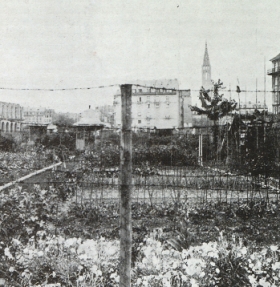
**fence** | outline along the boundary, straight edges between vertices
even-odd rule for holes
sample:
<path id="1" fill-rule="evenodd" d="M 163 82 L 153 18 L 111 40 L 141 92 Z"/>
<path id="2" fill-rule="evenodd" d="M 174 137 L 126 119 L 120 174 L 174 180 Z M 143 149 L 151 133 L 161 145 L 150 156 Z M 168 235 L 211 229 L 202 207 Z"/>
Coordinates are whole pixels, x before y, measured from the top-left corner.
<path id="1" fill-rule="evenodd" d="M 196 205 L 219 202 L 230 204 L 234 202 L 245 202 L 258 200 L 267 201 L 274 201 L 279 199 L 279 193 L 280 189 L 279 180 L 271 177 L 234 174 L 217 168 L 193 166 L 186 167 L 182 166 L 162 166 L 143 172 L 143 167 L 134 167 L 132 182 L 133 183 L 132 198 L 132 202 L 153 204 L 170 203 L 187 203 L 192 205 Z M 72 202 L 81 205 L 97 205 L 103 202 L 110 203 L 116 203 L 119 199 L 119 172 L 117 168 L 108 168 L 88 170 L 85 166 L 85 160 L 80 161 L 68 161 L 65 166 L 61 165 L 55 169 L 17 183 L 23 189 L 27 191 L 36 186 L 40 186 L 40 189 L 52 190 L 59 193 L 64 198 L 70 198 Z"/>
<path id="2" fill-rule="evenodd" d="M 214 146 L 213 134 L 210 126 L 202 128 L 190 128 L 166 130 L 134 129 L 132 134 L 133 166 L 133 182 L 132 201 L 137 202 L 144 202 L 152 204 L 163 202 L 181 201 L 199 204 L 219 201 L 229 203 L 236 201 L 246 201 L 258 199 L 265 200 L 278 200 L 279 183 L 278 146 L 278 140 L 279 128 L 266 125 L 248 125 L 247 130 L 243 132 L 244 136 L 230 134 L 228 125 L 220 126 L 218 134 L 220 138 L 219 157 L 216 157 L 217 151 Z M 67 141 L 61 141 L 65 134 L 60 132 L 56 137 L 61 140 L 52 141 L 47 147 L 48 140 L 44 139 L 45 147 L 39 139 L 36 145 L 27 151 L 13 153 L 3 153 L 1 158 L 6 160 L 6 164 L 10 169 L 5 172 L 13 177 L 1 176 L 1 186 L 22 176 L 55 163 L 55 155 L 64 161 L 66 165 L 19 183 L 24 188 L 31 189 L 33 184 L 40 185 L 44 190 L 54 187 L 67 190 L 68 187 L 73 194 L 73 201 L 82 204 L 88 203 L 95 204 L 104 201 L 118 201 L 120 153 L 120 129 L 107 129 L 107 130 L 91 131 L 88 136 L 92 139 L 84 151 L 74 151 L 73 142 L 67 148 Z M 202 162 L 199 161 L 199 142 L 201 133 L 202 137 Z M 23 166 L 31 162 L 25 171 Z M 72 142 L 76 137 L 72 136 Z"/>

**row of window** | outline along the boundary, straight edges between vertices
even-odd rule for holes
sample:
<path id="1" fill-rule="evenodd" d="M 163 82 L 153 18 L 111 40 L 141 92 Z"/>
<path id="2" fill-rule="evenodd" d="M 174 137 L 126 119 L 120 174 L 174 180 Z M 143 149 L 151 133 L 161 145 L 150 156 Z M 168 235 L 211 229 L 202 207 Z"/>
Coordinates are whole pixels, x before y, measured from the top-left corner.
<path id="1" fill-rule="evenodd" d="M 147 98 L 146 101 L 147 102 L 151 101 L 150 100 L 150 96 L 149 95 L 145 98 Z M 142 99 L 142 97 L 139 97 L 138 100 L 139 103 L 143 102 Z M 159 95 L 156 95 L 156 97 L 155 101 L 159 101 Z M 166 101 L 168 101 L 168 103 L 170 99 L 168 95 L 166 97 Z"/>
<path id="2" fill-rule="evenodd" d="M 135 93 L 144 93 L 142 92 L 147 93 L 174 93 L 175 91 L 176 90 L 168 89 L 156 89 L 150 88 L 146 90 L 140 89 L 133 89 L 132 92 Z"/>
<path id="3" fill-rule="evenodd" d="M 155 107 L 159 108 L 158 107 L 160 106 L 160 102 L 154 102 Z M 168 102 L 166 102 L 166 107 L 169 107 L 170 103 Z M 147 104 L 147 108 L 150 108 L 151 106 L 151 104 Z"/>

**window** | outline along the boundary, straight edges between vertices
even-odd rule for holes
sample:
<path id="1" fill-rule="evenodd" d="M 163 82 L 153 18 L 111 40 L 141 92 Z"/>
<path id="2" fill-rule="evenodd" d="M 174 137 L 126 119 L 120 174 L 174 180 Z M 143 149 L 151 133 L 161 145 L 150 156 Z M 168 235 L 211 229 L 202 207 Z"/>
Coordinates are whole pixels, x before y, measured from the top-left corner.
<path id="1" fill-rule="evenodd" d="M 142 93 L 142 89 L 139 89 L 139 92 Z"/>
<path id="2" fill-rule="evenodd" d="M 139 102 L 141 102 L 141 97 L 139 97 Z"/>
<path id="3" fill-rule="evenodd" d="M 148 104 L 148 108 L 150 108 L 150 104 Z"/>
<path id="4" fill-rule="evenodd" d="M 138 120 L 138 124 L 141 124 L 141 120 Z"/>

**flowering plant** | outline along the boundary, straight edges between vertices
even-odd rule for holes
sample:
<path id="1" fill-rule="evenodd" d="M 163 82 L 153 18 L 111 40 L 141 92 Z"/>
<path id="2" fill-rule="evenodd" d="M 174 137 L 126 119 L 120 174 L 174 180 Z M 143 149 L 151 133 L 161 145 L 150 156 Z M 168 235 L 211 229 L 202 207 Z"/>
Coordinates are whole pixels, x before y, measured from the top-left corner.
<path id="1" fill-rule="evenodd" d="M 11 280 L 18 283 L 22 286 L 42 285 L 51 284 L 62 284 L 62 286 L 103 286 L 105 281 L 113 286 L 118 283 L 118 277 L 116 272 L 116 268 L 118 260 L 119 245 L 117 241 L 107 241 L 102 238 L 96 241 L 92 240 L 87 240 L 83 241 L 79 238 L 70 238 L 66 239 L 60 236 L 47 236 L 43 231 L 38 234 L 39 238 L 36 242 L 32 237 L 26 245 L 21 244 L 17 239 L 12 240 L 11 244 L 4 248 L 4 255 L 2 259 L 7 263 L 5 272 Z"/>

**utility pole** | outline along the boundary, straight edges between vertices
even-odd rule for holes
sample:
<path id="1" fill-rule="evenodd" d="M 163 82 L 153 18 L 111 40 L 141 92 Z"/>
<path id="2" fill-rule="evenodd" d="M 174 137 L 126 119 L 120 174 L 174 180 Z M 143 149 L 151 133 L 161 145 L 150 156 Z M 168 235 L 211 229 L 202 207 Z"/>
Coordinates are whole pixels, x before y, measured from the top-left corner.
<path id="1" fill-rule="evenodd" d="M 132 85 L 126 84 L 121 86 L 121 101 L 122 105 L 121 112 L 122 128 L 121 132 L 120 155 L 120 229 L 120 259 L 119 272 L 120 276 L 119 287 L 131 287 L 131 255 L 132 237 L 131 202 L 132 178 L 132 135 L 131 128 L 132 120 L 131 116 L 132 96 Z"/>

